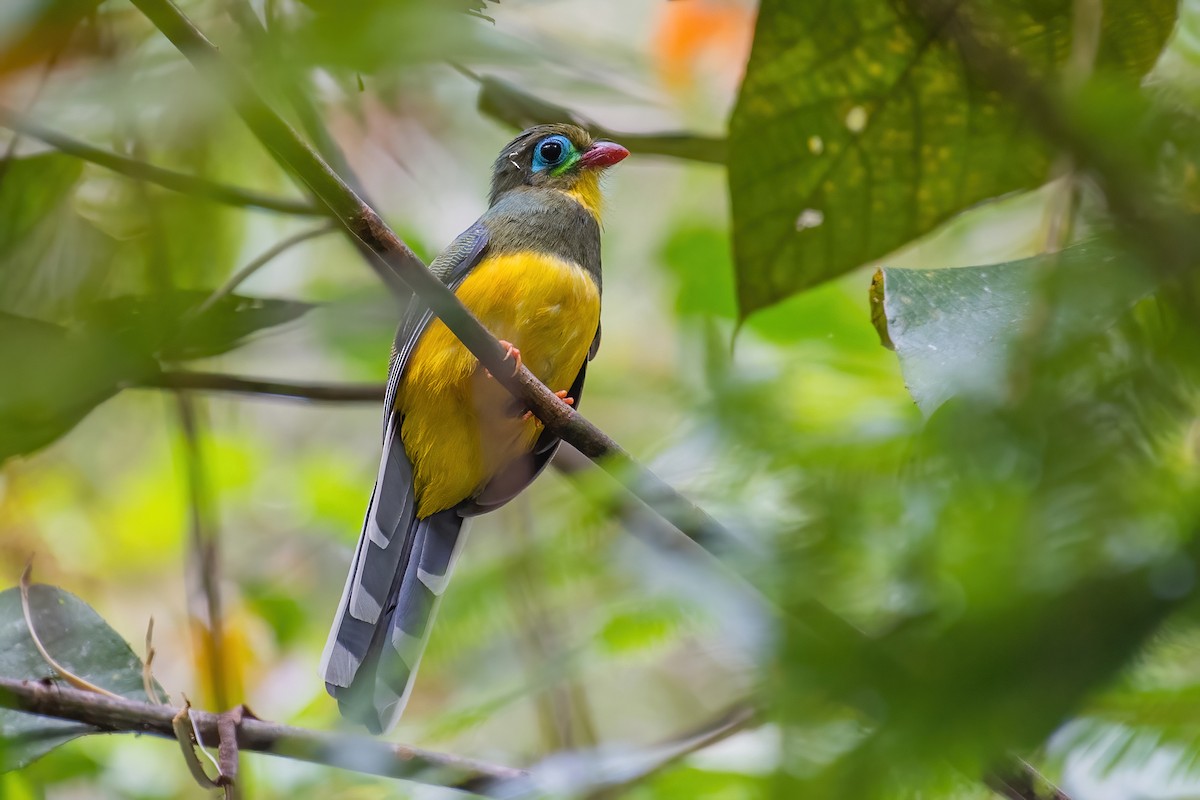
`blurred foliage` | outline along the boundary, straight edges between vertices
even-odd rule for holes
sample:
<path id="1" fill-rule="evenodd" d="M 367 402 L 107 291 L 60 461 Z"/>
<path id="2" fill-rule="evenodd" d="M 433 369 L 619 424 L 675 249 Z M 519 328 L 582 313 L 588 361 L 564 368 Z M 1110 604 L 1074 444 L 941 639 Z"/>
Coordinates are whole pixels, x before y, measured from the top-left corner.
<path id="1" fill-rule="evenodd" d="M 1196 280 L 1147 258 L 1155 249 L 1194 264 L 1191 240 L 1139 242 L 1138 220 L 1115 220 L 1102 188 L 1036 135 L 1026 108 L 982 86 L 957 52 L 908 16 L 904 2 L 761 2 L 750 55 L 752 0 L 405 2 L 185 2 L 179 5 L 259 82 L 270 101 L 428 258 L 482 211 L 491 161 L 513 126 L 553 114 L 634 132 L 631 157 L 606 182 L 604 347 L 590 369 L 585 414 L 748 543 L 759 559 L 720 565 L 688 546 L 662 553 L 627 535 L 656 525 L 603 476 L 543 477 L 519 502 L 478 520 L 441 610 L 409 708 L 394 738 L 502 763 L 531 765 L 553 798 L 649 773 L 615 794 L 637 798 L 985 798 L 984 776 L 1023 756 L 1076 800 L 1199 795 L 1200 621 L 1195 614 L 1200 313 Z M 183 446 L 174 398 L 146 391 L 179 366 L 304 383 L 384 379 L 396 303 L 348 241 L 314 240 L 284 252 L 225 295 L 229 276 L 312 221 L 222 205 L 129 180 L 22 138 L 0 141 L 0 529 L 0 576 L 13 582 L 31 551 L 46 579 L 85 595 L 112 627 L 68 594 L 47 619 L 63 622 L 65 662 L 107 686 L 108 654 L 127 681 L 139 667 L 127 646 L 155 615 L 159 682 L 201 700 L 208 665 L 192 637 L 204 600 L 183 575 L 194 480 L 213 495 L 228 652 L 243 700 L 265 717 L 325 730 L 340 723 L 314 671 L 378 465 L 379 409 L 195 395 L 200 475 Z M 296 191 L 209 86 L 128 4 L 28 0 L 0 6 L 0 104 L 104 149 L 220 183 L 291 197 Z M 1062 93 L 1073 124 L 1123 156 L 1150 212 L 1186 222 L 1197 205 L 1200 0 L 1175 5 L 1168 0 L 969 3 L 1051 93 Z M 0 797 L 173 799 L 196 795 L 173 742 L 89 736 L 0 778 Z M 248 756 L 241 770 L 253 798 L 426 796 L 409 786 L 283 760 Z M 693 732 L 747 701 L 762 712 L 751 729 L 656 768 L 657 745 Z M 41 663 L 0 635 L 0 673 L 42 677 Z M 719 129 L 732 105 L 728 139 L 652 132 Z M 0 711 L 1 728 L 47 723 Z M 13 592 L 0 595 L 0 619 L 14 618 Z M 873 284 L 861 265 L 887 257 Z M 107 655 L 73 653 L 85 639 Z"/>

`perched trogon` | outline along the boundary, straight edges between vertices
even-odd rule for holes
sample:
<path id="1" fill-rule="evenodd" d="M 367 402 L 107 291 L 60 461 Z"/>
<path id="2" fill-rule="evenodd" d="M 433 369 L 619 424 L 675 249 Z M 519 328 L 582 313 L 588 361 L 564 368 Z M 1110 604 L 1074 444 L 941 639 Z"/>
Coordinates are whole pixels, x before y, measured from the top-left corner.
<path id="1" fill-rule="evenodd" d="M 528 485 L 553 456 L 559 441 L 509 395 L 418 297 L 413 299 L 403 318 L 394 342 L 386 398 L 382 460 L 343 594 L 322 660 L 321 673 L 344 715 L 379 733 L 395 725 L 407 702 L 434 615 L 462 541 L 466 518 L 500 507 Z M 431 269 L 506 347 L 514 365 L 523 364 L 568 403 L 579 404 L 587 365 L 600 343 L 601 256 L 600 248 L 601 172 L 629 155 L 618 143 L 594 140 L 586 131 L 569 124 L 531 127 L 504 147 L 494 164 L 489 209 L 433 261 Z"/>

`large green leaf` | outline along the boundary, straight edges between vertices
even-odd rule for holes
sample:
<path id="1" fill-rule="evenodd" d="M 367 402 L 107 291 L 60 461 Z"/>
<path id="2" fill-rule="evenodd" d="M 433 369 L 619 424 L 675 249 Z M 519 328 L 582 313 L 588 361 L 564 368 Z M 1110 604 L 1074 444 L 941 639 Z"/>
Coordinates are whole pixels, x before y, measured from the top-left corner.
<path id="1" fill-rule="evenodd" d="M 75 596 L 56 587 L 36 585 L 30 587 L 30 609 L 39 640 L 53 658 L 72 673 L 116 694 L 144 702 L 148 700 L 144 690 L 141 662 L 128 645 L 92 608 Z M 0 709 L 0 772 L 21 767 L 71 739 L 99 731 L 87 725 Z M 11 679 L 38 680 L 53 678 L 53 672 L 36 648 L 24 618 L 19 589 L 13 588 L 0 593 L 0 676 Z"/>
<path id="2" fill-rule="evenodd" d="M 0 166 L 0 276 L 0 309 L 43 317 L 60 315 L 97 277 L 111 250 L 112 241 L 75 211 L 73 201 L 74 190 L 82 175 L 83 161 L 52 153 L 8 160 Z"/>
<path id="3" fill-rule="evenodd" d="M 0 312 L 0 359 L 5 375 L 0 384 L 0 461 L 13 455 L 30 452 L 49 444 L 74 426 L 96 406 L 116 393 L 122 385 L 140 383 L 158 371 L 157 363 L 147 355 L 141 355 L 99 334 L 74 332 L 53 324 Z"/>
<path id="4" fill-rule="evenodd" d="M 255 332 L 295 320 L 312 308 L 311 304 L 299 301 L 227 295 L 200 312 L 211 293 L 207 291 L 177 290 L 161 297 L 141 296 L 121 296 L 94 303 L 81 314 L 85 329 L 126 342 L 131 349 L 153 355 L 167 361 L 195 359 L 218 355 L 234 349 Z"/>
<path id="5" fill-rule="evenodd" d="M 965 69 L 962 55 L 905 13 L 903 4 L 882 0 L 762 1 L 752 55 L 730 126 L 729 174 L 740 307 L 743 315 L 887 254 L 971 205 L 1016 190 L 1035 187 L 1047 179 L 1054 153 L 1034 135 L 1021 110 L 978 84 Z M 1152 66 L 1175 22 L 1175 0 L 1105 2 L 1096 71 L 1129 87 Z M 1035 75 L 1051 78 L 1071 54 L 1072 0 L 1024 0 L 1004 3 L 990 0 L 970 5 L 971 11 L 999 25 Z"/>
<path id="6" fill-rule="evenodd" d="M 883 342 L 897 351 L 907 388 L 926 415 L 954 395 L 971 395 L 1000 400 L 1008 390 L 1013 349 L 1024 345 L 1044 354 L 1108 327 L 1151 287 L 1150 278 L 1127 258 L 1100 242 L 1087 242 L 1062 251 L 1005 264 L 938 270 L 884 268 L 875 276 L 871 296 L 873 318 Z"/>
<path id="7" fill-rule="evenodd" d="M 253 333 L 295 319 L 312 307 L 307 303 L 229 295 L 202 313 L 194 312 L 208 296 L 207 292 L 180 291 L 159 297 L 126 296 L 95 303 L 86 309 L 77 327 L 70 329 L 50 323 L 0 312 L 0 364 L 4 364 L 5 380 L 0 383 L 0 459 L 37 450 L 62 436 L 100 404 L 125 387 L 148 383 L 161 369 L 161 362 L 209 357 L 234 349 Z"/>

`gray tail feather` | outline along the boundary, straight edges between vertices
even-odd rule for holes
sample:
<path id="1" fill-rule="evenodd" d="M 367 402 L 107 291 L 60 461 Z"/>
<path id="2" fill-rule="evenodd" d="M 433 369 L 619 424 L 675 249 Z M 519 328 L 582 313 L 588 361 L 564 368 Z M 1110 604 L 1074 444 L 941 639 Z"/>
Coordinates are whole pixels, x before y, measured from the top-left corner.
<path id="1" fill-rule="evenodd" d="M 406 704 L 435 613 L 463 538 L 463 518 L 453 510 L 442 511 L 421 520 L 415 518 L 410 464 L 392 425 L 388 427 L 380 470 L 347 581 L 321 663 L 321 672 L 330 694 L 337 698 L 342 715 L 360 722 L 376 734 L 395 725 Z"/>

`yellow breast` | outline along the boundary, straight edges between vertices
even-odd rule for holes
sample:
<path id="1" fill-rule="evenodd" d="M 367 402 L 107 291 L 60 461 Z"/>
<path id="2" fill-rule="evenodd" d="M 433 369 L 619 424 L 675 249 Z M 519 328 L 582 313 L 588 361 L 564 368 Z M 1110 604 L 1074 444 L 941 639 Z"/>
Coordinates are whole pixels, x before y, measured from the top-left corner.
<path id="1" fill-rule="evenodd" d="M 473 497 L 494 475 L 531 450 L 543 427 L 537 419 L 521 421 L 512 398 L 497 382 L 486 377 L 477 360 L 438 319 L 433 320 L 416 345 L 399 384 L 396 403 L 401 415 L 401 438 L 413 467 L 417 514 L 422 518 Z M 594 280 L 578 265 L 547 254 L 531 252 L 488 258 L 475 267 L 455 293 L 497 338 L 508 340 L 520 349 L 525 366 L 553 390 L 568 389 L 584 363 L 599 323 L 600 295 Z"/>

